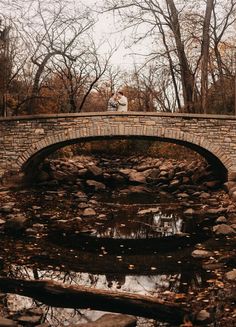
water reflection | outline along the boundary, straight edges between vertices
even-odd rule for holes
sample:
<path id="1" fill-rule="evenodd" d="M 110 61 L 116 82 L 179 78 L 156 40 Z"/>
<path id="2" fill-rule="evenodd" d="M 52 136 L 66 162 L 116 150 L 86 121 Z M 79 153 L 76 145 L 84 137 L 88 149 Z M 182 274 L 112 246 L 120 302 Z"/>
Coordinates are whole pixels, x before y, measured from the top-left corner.
<path id="1" fill-rule="evenodd" d="M 140 217 L 137 213 L 137 207 L 134 213 L 131 207 L 130 210 L 122 210 L 118 212 L 113 212 L 112 217 L 104 226 L 100 227 L 96 227 L 96 231 L 94 231 L 93 235 L 103 238 L 124 239 L 144 239 L 157 238 L 171 236 L 181 233 L 184 223 L 183 218 L 182 218 L 176 214 L 167 214 L 160 211 L 160 212 L 154 214 L 150 213 Z"/>
<path id="2" fill-rule="evenodd" d="M 90 287 L 107 290 L 117 290 L 125 292 L 129 292 L 146 295 L 155 295 L 161 292 L 167 291 L 173 291 L 178 292 L 183 284 L 196 288 L 201 286 L 204 277 L 194 272 L 186 274 L 183 279 L 182 273 L 148 275 L 136 275 L 110 274 L 101 274 L 81 273 L 70 271 L 65 271 L 45 269 L 46 270 L 36 269 L 37 268 L 32 269 L 25 266 L 19 266 L 13 265 L 9 268 L 9 272 L 4 276 L 7 277 L 16 279 L 33 280 L 40 280 L 45 279 L 60 282 L 69 285 L 76 285 Z"/>
<path id="3" fill-rule="evenodd" d="M 20 310 L 22 312 L 32 312 L 40 310 L 42 314 L 41 323 L 46 323 L 53 327 L 71 326 L 73 324 L 81 324 L 88 323 L 94 321 L 98 319 L 102 316 L 108 312 L 105 312 L 87 309 L 74 309 L 62 308 L 50 307 L 36 301 L 27 297 L 14 294 L 8 294 L 6 298 L 6 304 L 8 308 L 11 312 L 16 313 Z M 157 321 L 152 319 L 148 319 L 140 317 L 137 317 L 137 327 L 174 327 L 173 324 L 166 323 Z"/>
<path id="4" fill-rule="evenodd" d="M 62 230 L 52 230 L 50 223 L 66 217 L 69 221 L 82 212 L 83 206 L 78 210 L 78 204 L 74 198 L 62 202 L 61 209 L 55 212 L 55 202 L 43 195 L 41 199 L 38 193 L 33 203 L 30 208 L 38 204 L 41 209 L 36 212 L 40 221 L 46 226 L 45 221 L 49 223 L 48 238 L 37 239 L 34 244 L 27 243 L 30 239 L 8 241 L 7 261 L 21 263 L 22 265 L 6 265 L 3 276 L 15 279 L 36 280 L 46 279 L 59 282 L 68 285 L 76 285 L 105 290 L 136 293 L 136 294 L 160 296 L 165 293 L 185 293 L 197 288 L 201 288 L 209 277 L 197 266 L 192 264 L 190 255 L 191 251 L 190 245 L 198 243 L 205 234 L 197 219 L 185 219 L 178 205 L 157 203 L 159 207 L 149 193 L 146 198 L 143 194 L 137 203 L 130 198 L 125 198 L 122 204 L 117 202 L 109 203 L 102 199 L 95 206 L 96 211 L 104 215 L 106 219 L 91 224 L 94 230 L 93 238 L 90 234 L 76 234 L 73 229 L 66 233 Z M 7 303 L 11 310 L 16 312 L 23 309 L 42 308 L 44 320 L 53 327 L 93 321 L 99 318 L 103 313 L 95 310 L 75 309 L 61 309 L 47 306 L 35 300 L 16 294 L 7 295 Z M 138 327 L 169 326 L 168 324 L 156 322 L 143 318 L 139 320 Z M 47 194 L 58 196 L 58 192 L 47 191 Z M 34 219 L 35 212 L 28 211 L 28 215 Z M 185 234 L 183 239 L 183 233 L 192 233 L 191 237 Z M 147 211 L 140 215 L 139 211 Z M 17 252 L 18 258 L 13 257 Z M 60 203 L 57 197 L 56 204 Z M 88 218 L 83 221 L 87 223 Z"/>
<path id="5" fill-rule="evenodd" d="M 114 290 L 120 292 L 131 292 L 136 294 L 149 295 L 159 295 L 168 292 L 180 293 L 189 291 L 202 286 L 206 277 L 203 273 L 190 272 L 167 274 L 159 274 L 148 276 L 139 275 L 103 274 L 104 275 L 85 273 L 71 272 L 49 269 L 45 269 L 29 268 L 25 266 L 11 265 L 8 272 L 3 275 L 16 279 L 36 280 L 34 279 L 44 279 L 59 282 L 65 285 L 76 285 L 105 290 Z M 97 320 L 104 312 L 79 308 L 75 309 L 50 307 L 33 299 L 17 294 L 8 294 L 6 299 L 7 306 L 10 311 L 16 312 L 38 308 L 42 309 L 43 321 L 48 323 L 52 326 L 64 326 L 75 323 L 82 323 Z M 170 325 L 142 318 L 139 322 L 137 326 L 170 326 Z"/>

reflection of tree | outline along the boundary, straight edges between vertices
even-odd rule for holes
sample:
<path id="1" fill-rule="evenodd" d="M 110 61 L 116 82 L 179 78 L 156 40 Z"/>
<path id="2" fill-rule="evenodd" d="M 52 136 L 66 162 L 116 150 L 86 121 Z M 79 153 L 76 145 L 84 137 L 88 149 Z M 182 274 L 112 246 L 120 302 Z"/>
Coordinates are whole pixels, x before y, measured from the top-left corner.
<path id="1" fill-rule="evenodd" d="M 181 233 L 182 228 L 183 224 L 183 219 L 178 216 L 174 214 L 166 213 L 161 211 L 155 214 L 149 214 L 139 218 L 137 218 L 137 208 L 132 208 L 128 207 L 125 211 L 124 208 L 114 211 L 113 219 L 109 221 L 106 225 L 101 227 L 95 234 L 99 237 L 107 238 L 124 239 L 145 239 L 157 237 L 166 237 L 175 235 Z"/>
<path id="2" fill-rule="evenodd" d="M 158 274 L 150 276 L 128 275 L 119 275 L 110 274 L 106 275 L 101 275 L 54 270 L 53 269 L 41 270 L 35 267 L 32 269 L 25 266 L 10 266 L 8 276 L 14 279 L 37 280 L 47 280 L 58 281 L 67 285 L 82 285 L 91 288 L 101 289 L 115 291 L 117 291 L 118 280 L 120 283 L 119 292 L 126 292 L 143 295 L 159 295 L 167 290 L 175 293 L 188 291 L 189 286 L 192 289 L 196 287 L 199 288 L 201 285 L 202 275 L 189 271 L 185 271 L 180 273 L 164 274 Z M 96 311 L 90 311 L 78 309 L 61 309 L 45 305 L 37 301 L 17 295 L 9 295 L 7 304 L 10 311 L 14 308 L 14 310 L 30 310 L 34 308 L 39 308 L 43 311 L 42 320 L 55 326 L 59 326 L 61 321 L 70 323 L 87 322 L 98 318 Z"/>
<path id="3" fill-rule="evenodd" d="M 119 289 L 124 285 L 126 280 L 126 276 L 122 274 L 106 274 L 106 276 L 107 284 L 108 288 L 113 288 L 115 287 Z"/>
<path id="4" fill-rule="evenodd" d="M 69 324 L 74 323 L 81 322 L 90 322 L 93 318 L 92 314 L 88 310 L 70 309 L 65 309 L 53 307 L 45 305 L 38 301 L 36 301 L 27 297 L 13 294 L 8 294 L 7 296 L 6 305 L 9 312 L 19 312 L 23 313 L 32 312 L 40 310 L 41 314 L 41 323 L 48 323 L 52 326 L 60 326 L 65 323 Z"/>
<path id="5" fill-rule="evenodd" d="M 111 289 L 116 290 L 118 284 L 120 285 L 121 291 L 130 292 L 136 292 L 140 294 L 150 295 L 160 293 L 168 290 L 176 292 L 183 292 L 183 290 L 188 291 L 188 287 L 195 288 L 200 287 L 204 279 L 200 272 L 198 273 L 186 269 L 178 273 L 167 274 L 145 275 L 138 275 L 110 274 L 102 275 L 87 273 L 60 271 L 50 269 L 46 270 L 40 270 L 36 268 L 32 269 L 25 266 L 10 266 L 8 276 L 13 279 L 38 280 L 36 279 L 45 280 L 50 280 L 60 282 L 69 285 L 76 285 L 90 287 L 100 289 Z M 35 278 L 35 271 L 37 271 L 37 278 Z"/>

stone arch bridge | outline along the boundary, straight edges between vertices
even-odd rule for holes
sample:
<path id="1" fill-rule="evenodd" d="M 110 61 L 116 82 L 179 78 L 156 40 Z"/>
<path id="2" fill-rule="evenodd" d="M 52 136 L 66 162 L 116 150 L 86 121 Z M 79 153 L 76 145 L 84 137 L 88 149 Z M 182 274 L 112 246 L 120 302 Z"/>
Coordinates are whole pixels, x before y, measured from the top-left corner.
<path id="1" fill-rule="evenodd" d="M 223 116 L 188 114 L 151 113 L 139 112 L 117 113 L 97 112 L 95 113 L 63 114 L 51 115 L 24 116 L 4 118 L 0 118 L 0 179 L 3 180 L 5 176 L 16 173 L 25 172 L 32 170 L 46 157 L 52 152 L 61 147 L 82 141 L 94 139 L 116 137 L 127 138 L 125 137 L 143 138 L 147 138 L 178 143 L 191 148 L 203 155 L 208 161 L 215 165 L 220 175 L 224 174 L 228 181 L 236 182 L 236 118 L 233 116 Z M 233 186 L 236 183 L 227 183 Z"/>

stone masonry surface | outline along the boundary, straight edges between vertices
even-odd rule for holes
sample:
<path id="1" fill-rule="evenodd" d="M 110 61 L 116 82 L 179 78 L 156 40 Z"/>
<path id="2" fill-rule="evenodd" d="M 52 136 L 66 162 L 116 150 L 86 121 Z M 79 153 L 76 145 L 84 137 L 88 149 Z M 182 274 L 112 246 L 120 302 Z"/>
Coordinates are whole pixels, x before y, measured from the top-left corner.
<path id="1" fill-rule="evenodd" d="M 236 180 L 236 118 L 232 116 L 223 116 L 158 113 L 139 113 L 135 112 L 121 113 L 116 113 L 98 112 L 96 113 L 64 114 L 54 115 L 26 116 L 18 117 L 0 118 L 0 176 L 10 171 L 21 171 L 22 167 L 36 154 L 56 145 L 62 145 L 71 142 L 75 142 L 84 139 L 95 139 L 101 137 L 123 136 L 152 137 L 160 139 L 180 141 L 187 145 L 191 144 L 207 150 L 220 160 L 227 170 L 229 180 Z"/>

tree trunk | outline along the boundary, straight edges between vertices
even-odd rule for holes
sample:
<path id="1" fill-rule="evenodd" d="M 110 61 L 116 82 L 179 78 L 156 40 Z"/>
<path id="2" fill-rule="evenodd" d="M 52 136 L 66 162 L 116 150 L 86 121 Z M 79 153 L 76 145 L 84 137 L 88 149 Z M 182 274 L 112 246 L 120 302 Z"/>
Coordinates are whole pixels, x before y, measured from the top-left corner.
<path id="1" fill-rule="evenodd" d="M 181 103 L 179 95 L 177 83 L 175 74 L 174 69 L 173 61 L 170 52 L 170 50 L 167 43 L 165 34 L 163 28 L 160 21 L 159 28 L 159 30 L 162 36 L 163 43 L 165 47 L 168 60 L 169 64 L 170 72 L 173 83 L 175 93 L 176 97 L 176 99 L 178 107 L 178 111 L 181 111 Z M 170 110 L 168 111 L 171 111 L 171 107 Z"/>
<path id="2" fill-rule="evenodd" d="M 79 286 L 69 286 L 52 281 L 41 280 L 41 281 L 4 278 L 0 278 L 0 288 L 2 292 L 13 293 L 19 294 L 25 296 L 31 297 L 47 305 L 65 308 L 90 308 L 90 309 L 129 314 L 167 321 L 178 324 L 182 322 L 188 313 L 180 304 L 168 302 L 157 298 L 153 296 L 147 296 L 136 294 L 101 290 Z"/>
<path id="3" fill-rule="evenodd" d="M 46 66 L 46 65 L 50 59 L 52 57 L 58 54 L 62 55 L 64 54 L 60 51 L 53 51 L 55 52 L 51 52 L 46 55 L 40 64 L 35 61 L 32 58 L 32 62 L 38 66 L 38 68 L 35 75 L 34 81 L 30 98 L 29 102 L 28 109 L 29 114 L 35 114 L 36 103 L 36 99 L 39 98 L 39 89 L 40 79 L 43 73 Z"/>
<path id="4" fill-rule="evenodd" d="M 213 9 L 214 4 L 214 0 L 207 0 L 206 10 L 205 15 L 203 27 L 202 47 L 201 54 L 201 91 L 202 105 L 202 109 L 204 113 L 207 113 L 208 105 L 208 73 L 209 51 L 209 41 L 210 43 L 209 30 L 210 26 L 211 16 Z"/>
<path id="5" fill-rule="evenodd" d="M 189 66 L 187 58 L 185 52 L 184 45 L 181 38 L 180 26 L 178 16 L 178 12 L 176 8 L 173 0 L 166 0 L 167 6 L 170 13 L 170 24 L 174 35 L 176 46 L 178 59 L 179 59 L 181 79 L 183 92 L 184 106 L 184 112 L 193 112 L 194 110 L 193 96 L 194 86 L 194 78 Z"/>

